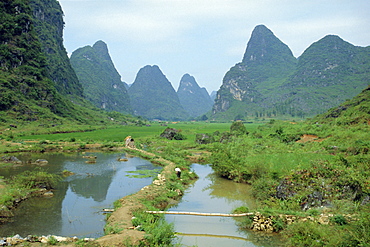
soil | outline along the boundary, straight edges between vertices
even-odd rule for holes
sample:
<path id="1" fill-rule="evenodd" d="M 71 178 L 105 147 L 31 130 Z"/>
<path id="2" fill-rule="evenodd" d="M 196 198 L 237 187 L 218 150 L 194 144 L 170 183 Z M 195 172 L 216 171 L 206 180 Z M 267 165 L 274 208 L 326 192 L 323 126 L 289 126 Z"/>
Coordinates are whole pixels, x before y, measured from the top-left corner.
<path id="1" fill-rule="evenodd" d="M 305 134 L 303 135 L 302 135 L 300 140 L 297 141 L 297 143 L 315 142 L 321 142 L 325 139 L 319 139 L 318 136 L 315 135 Z"/>

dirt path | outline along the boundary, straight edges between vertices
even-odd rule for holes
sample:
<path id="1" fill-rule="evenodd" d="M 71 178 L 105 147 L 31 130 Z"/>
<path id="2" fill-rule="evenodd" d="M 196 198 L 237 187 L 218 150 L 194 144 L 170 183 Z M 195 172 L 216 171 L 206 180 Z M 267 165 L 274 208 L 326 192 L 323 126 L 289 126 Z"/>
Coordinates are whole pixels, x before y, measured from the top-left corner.
<path id="1" fill-rule="evenodd" d="M 136 246 L 140 241 L 144 240 L 145 233 L 141 231 L 135 229 L 132 223 L 133 212 L 143 208 L 141 201 L 144 199 L 151 200 L 166 192 L 166 187 L 164 183 L 159 185 L 153 183 L 147 186 L 146 186 L 136 193 L 122 198 L 120 201 L 122 206 L 114 211 L 107 221 L 107 226 L 119 227 L 124 229 L 119 233 L 106 235 L 96 240 L 97 243 L 101 246 L 126 246 L 125 243 L 130 242 Z M 161 173 L 161 177 L 165 179 L 173 172 L 175 167 L 175 163 L 159 158 L 152 161 L 152 162 L 159 163 L 165 165 Z M 155 157 L 157 155 L 138 149 L 133 149 L 140 152 L 147 156 Z M 165 183 L 165 180 L 161 180 L 164 182 Z"/>

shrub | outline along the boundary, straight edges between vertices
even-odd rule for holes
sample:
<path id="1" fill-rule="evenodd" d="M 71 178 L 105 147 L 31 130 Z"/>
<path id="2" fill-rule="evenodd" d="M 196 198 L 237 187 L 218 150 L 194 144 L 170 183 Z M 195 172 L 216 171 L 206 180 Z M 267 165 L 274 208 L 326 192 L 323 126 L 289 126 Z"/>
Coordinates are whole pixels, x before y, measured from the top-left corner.
<path id="1" fill-rule="evenodd" d="M 232 213 L 235 214 L 239 214 L 246 213 L 250 212 L 249 208 L 246 206 L 241 206 L 239 207 L 235 209 L 234 209 Z"/>
<path id="2" fill-rule="evenodd" d="M 343 225 L 347 224 L 347 222 L 346 218 L 342 215 L 336 215 L 330 218 L 331 223 L 332 222 L 339 225 Z"/>
<path id="3" fill-rule="evenodd" d="M 232 123 L 230 127 L 230 131 L 232 134 L 239 135 L 244 135 L 249 133 L 246 129 L 246 128 L 243 123 L 244 122 L 238 121 L 236 121 Z"/>

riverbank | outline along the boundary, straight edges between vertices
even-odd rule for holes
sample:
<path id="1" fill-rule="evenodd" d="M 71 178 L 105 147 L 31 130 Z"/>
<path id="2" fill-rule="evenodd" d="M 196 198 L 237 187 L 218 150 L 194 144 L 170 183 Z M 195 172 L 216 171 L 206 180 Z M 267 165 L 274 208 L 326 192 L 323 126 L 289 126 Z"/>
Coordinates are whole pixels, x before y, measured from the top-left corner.
<path id="1" fill-rule="evenodd" d="M 125 197 L 119 200 L 119 204 L 110 216 L 107 221 L 106 229 L 120 228 L 122 230 L 116 233 L 106 235 L 96 240 L 99 246 L 126 246 L 123 242 L 135 245 L 144 245 L 148 238 L 147 233 L 141 230 L 141 224 L 145 222 L 132 221 L 134 216 L 147 211 L 150 207 L 153 207 L 164 210 L 170 203 L 172 204 L 176 203 L 183 193 L 186 185 L 188 185 L 196 176 L 186 168 L 182 167 L 182 179 L 178 179 L 175 173 L 176 164 L 172 162 L 159 157 L 157 155 L 138 149 L 127 149 L 128 152 L 133 152 L 137 155 L 140 154 L 155 163 L 163 166 L 163 170 L 156 178 L 151 185 L 146 186 L 136 193 Z"/>
<path id="2" fill-rule="evenodd" d="M 119 200 L 114 203 L 115 208 L 113 213 L 107 217 L 107 224 L 105 227 L 105 234 L 107 235 L 100 238 L 93 242 L 88 242 L 89 246 L 93 245 L 100 246 L 113 246 L 150 245 L 153 240 L 153 233 L 150 232 L 150 229 L 145 229 L 145 219 L 141 219 L 137 217 L 133 220 L 134 216 L 140 214 L 146 210 L 155 208 L 160 209 L 164 209 L 167 205 L 175 203 L 177 199 L 181 196 L 187 184 L 196 177 L 195 174 L 191 173 L 188 167 L 183 164 L 180 167 L 182 171 L 182 178 L 178 179 L 175 173 L 175 163 L 166 160 L 157 155 L 138 149 L 132 148 L 118 147 L 121 153 L 122 151 L 142 157 L 152 162 L 163 166 L 163 170 L 153 182 L 150 186 L 146 186 L 136 193 L 125 197 Z M 59 243 L 60 246 L 75 246 L 76 243 Z M 164 232 L 173 238 L 173 232 L 164 229 Z M 151 223 L 156 223 L 153 221 L 160 221 L 160 217 L 155 217 Z M 31 243 L 37 246 L 39 243 Z M 84 243 L 79 240 L 79 244 Z"/>

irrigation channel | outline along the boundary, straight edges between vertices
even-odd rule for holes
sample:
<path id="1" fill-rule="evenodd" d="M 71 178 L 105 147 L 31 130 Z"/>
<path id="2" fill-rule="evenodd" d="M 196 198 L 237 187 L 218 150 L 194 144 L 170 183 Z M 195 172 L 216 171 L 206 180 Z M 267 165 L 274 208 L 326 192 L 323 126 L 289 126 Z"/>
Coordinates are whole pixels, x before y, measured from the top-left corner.
<path id="1" fill-rule="evenodd" d="M 125 196 L 136 192 L 152 182 L 153 177 L 135 177 L 135 175 L 147 173 L 148 170 L 159 171 L 161 167 L 154 165 L 146 160 L 123 153 L 109 153 L 98 152 L 83 154 L 79 153 L 65 154 L 38 154 L 28 153 L 16 156 L 24 163 L 21 165 L 4 167 L 0 168 L 0 175 L 7 178 L 26 170 L 33 170 L 40 165 L 25 164 L 30 160 L 43 159 L 49 161 L 41 168 L 51 173 L 59 174 L 66 170 L 73 172 L 75 174 L 65 178 L 59 184 L 52 197 L 39 197 L 27 199 L 16 208 L 13 222 L 0 225 L 0 237 L 11 236 L 18 234 L 22 236 L 33 235 L 47 235 L 87 237 L 96 238 L 104 235 L 105 216 L 103 212 L 104 208 L 113 208 L 113 202 Z M 267 235 L 239 229 L 236 222 L 244 217 L 213 217 L 182 215 L 165 215 L 166 220 L 173 223 L 178 236 L 177 241 L 184 246 L 277 246 L 277 238 L 273 235 Z M 230 213 L 239 206 L 247 206 L 252 210 L 254 206 L 248 185 L 233 182 L 216 176 L 209 165 L 192 164 L 192 169 L 198 174 L 199 178 L 194 184 L 189 187 L 178 205 L 168 210 L 177 211 L 213 213 Z M 87 159 L 82 157 L 88 155 L 96 156 L 96 163 L 86 163 Z M 120 161 L 116 159 L 126 157 L 128 161 Z"/>
<path id="2" fill-rule="evenodd" d="M 186 215 L 166 214 L 166 218 L 167 222 L 173 223 L 178 236 L 178 240 L 185 246 L 198 246 L 202 247 L 209 246 L 251 246 L 279 246 L 279 240 L 276 235 L 258 233 L 243 229 L 239 229 L 237 224 L 243 217 L 200 216 L 190 215 Z M 250 187 L 246 184 L 237 183 L 219 177 L 214 174 L 212 168 L 208 165 L 193 164 L 192 168 L 197 174 L 199 178 L 186 192 L 179 204 L 166 211 L 196 212 L 211 213 L 219 213 L 230 214 L 232 210 L 240 206 L 246 206 L 251 209 L 255 207 L 253 200 L 250 194 Z"/>

